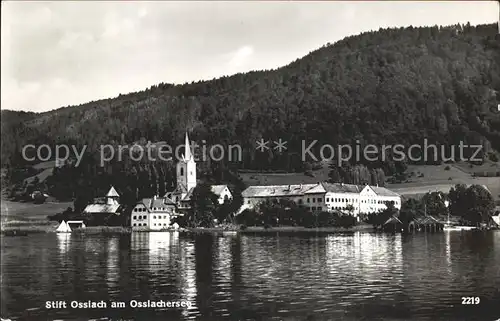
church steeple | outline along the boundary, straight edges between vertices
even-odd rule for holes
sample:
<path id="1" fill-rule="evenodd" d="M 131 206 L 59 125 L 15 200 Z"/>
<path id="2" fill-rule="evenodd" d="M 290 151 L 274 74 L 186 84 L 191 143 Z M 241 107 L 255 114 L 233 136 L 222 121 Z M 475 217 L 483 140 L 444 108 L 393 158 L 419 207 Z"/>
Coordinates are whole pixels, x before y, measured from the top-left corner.
<path id="1" fill-rule="evenodd" d="M 184 143 L 185 149 L 185 153 L 183 156 L 183 160 L 186 161 L 190 161 L 192 160 L 192 156 L 191 151 L 188 134 L 186 131 L 185 140 L 185 145 Z"/>
<path id="2" fill-rule="evenodd" d="M 182 189 L 183 187 L 188 192 L 197 185 L 196 172 L 196 163 L 193 155 L 191 151 L 189 139 L 187 132 L 185 138 L 185 151 L 183 155 L 181 160 L 177 163 L 177 187 Z"/>

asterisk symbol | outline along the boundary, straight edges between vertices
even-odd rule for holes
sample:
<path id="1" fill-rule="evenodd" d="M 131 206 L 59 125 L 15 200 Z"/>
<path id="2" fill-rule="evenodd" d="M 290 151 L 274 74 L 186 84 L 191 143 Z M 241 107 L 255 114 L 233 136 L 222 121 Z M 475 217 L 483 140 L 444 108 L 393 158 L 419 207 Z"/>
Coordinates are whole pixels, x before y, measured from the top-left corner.
<path id="1" fill-rule="evenodd" d="M 269 149 L 270 148 L 266 145 L 269 144 L 269 141 L 263 141 L 265 140 L 261 138 L 260 141 L 256 141 L 257 145 L 256 149 L 260 149 L 261 153 L 262 152 L 265 150 Z"/>
<path id="2" fill-rule="evenodd" d="M 282 151 L 287 149 L 285 145 L 287 144 L 287 141 L 282 141 L 281 137 L 278 141 L 279 142 L 274 141 L 274 143 L 277 145 L 273 148 L 276 149 L 280 152 L 282 152 Z"/>

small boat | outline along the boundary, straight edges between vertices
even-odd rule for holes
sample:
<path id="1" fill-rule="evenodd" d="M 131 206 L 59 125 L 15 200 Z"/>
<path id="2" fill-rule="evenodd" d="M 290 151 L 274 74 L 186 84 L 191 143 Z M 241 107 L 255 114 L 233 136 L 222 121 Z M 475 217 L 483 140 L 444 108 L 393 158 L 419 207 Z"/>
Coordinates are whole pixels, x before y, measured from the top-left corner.
<path id="1" fill-rule="evenodd" d="M 454 231 L 469 230 L 473 230 L 477 229 L 477 227 L 469 226 L 462 226 L 445 224 L 443 228 L 443 230 L 447 230 L 451 231 L 456 230 Z"/>
<path id="2" fill-rule="evenodd" d="M 28 232 L 19 230 L 10 230 L 5 232 L 5 236 L 27 236 L 28 234 Z"/>
<path id="3" fill-rule="evenodd" d="M 57 233 L 70 233 L 72 231 L 69 225 L 63 220 L 59 226 L 56 230 Z"/>

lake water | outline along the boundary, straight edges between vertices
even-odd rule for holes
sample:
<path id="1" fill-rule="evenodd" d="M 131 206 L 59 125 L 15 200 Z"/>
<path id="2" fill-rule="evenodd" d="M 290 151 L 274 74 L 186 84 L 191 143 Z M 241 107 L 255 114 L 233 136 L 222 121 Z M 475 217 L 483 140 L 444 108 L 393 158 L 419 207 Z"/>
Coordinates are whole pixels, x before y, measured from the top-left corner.
<path id="1" fill-rule="evenodd" d="M 430 234 L 403 235 L 356 233 L 322 235 L 311 234 L 227 235 L 222 234 L 136 233 L 123 236 L 35 234 L 24 237 L 6 237 L 2 239 L 1 317 L 16 320 L 84 320 L 104 318 L 111 320 L 410 320 L 493 320 L 500 318 L 500 232 L 453 231 Z M 46 301 L 66 301 L 68 305 L 73 301 L 85 301 L 126 302 L 126 308 L 86 309 L 46 309 Z M 190 308 L 129 308 L 130 300 L 185 300 L 191 303 Z M 479 297 L 479 305 L 462 305 L 462 297 Z"/>

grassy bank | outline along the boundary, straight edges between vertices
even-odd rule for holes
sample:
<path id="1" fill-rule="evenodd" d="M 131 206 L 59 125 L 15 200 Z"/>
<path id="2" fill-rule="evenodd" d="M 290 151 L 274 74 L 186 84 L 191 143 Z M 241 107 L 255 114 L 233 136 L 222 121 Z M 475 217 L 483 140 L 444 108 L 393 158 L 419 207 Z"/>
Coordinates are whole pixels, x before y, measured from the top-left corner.
<path id="1" fill-rule="evenodd" d="M 365 231 L 373 231 L 372 225 L 358 225 L 349 229 L 338 227 L 310 228 L 300 227 L 291 227 L 287 226 L 266 228 L 254 226 L 242 230 L 237 226 L 231 227 L 195 228 L 179 229 L 179 232 L 198 233 L 223 233 L 225 232 L 246 234 L 251 233 L 326 233 L 344 232 Z M 1 226 L 1 233 L 4 234 L 13 232 L 30 233 L 55 233 L 58 226 L 57 222 L 10 222 Z M 127 234 L 132 233 L 132 229 L 128 227 L 114 226 L 92 226 L 84 228 L 76 228 L 71 232 L 75 234 L 93 235 L 98 234 Z M 170 232 L 174 230 L 153 231 L 145 230 L 133 231 L 137 233 L 158 232 Z"/>
<path id="2" fill-rule="evenodd" d="M 310 228 L 303 227 L 297 226 L 296 227 L 290 226 L 283 226 L 266 228 L 258 226 L 250 226 L 243 230 L 236 226 L 231 228 L 222 227 L 206 228 L 189 228 L 185 230 L 189 232 L 204 233 L 218 233 L 229 232 L 252 233 L 275 233 L 279 232 L 288 233 L 301 233 L 305 232 L 310 233 L 327 233 L 344 232 L 367 231 L 373 231 L 372 225 L 360 224 L 348 229 L 340 227 L 332 227 Z"/>
<path id="3" fill-rule="evenodd" d="M 62 212 L 68 208 L 74 205 L 70 202 L 49 202 L 41 204 L 34 204 L 30 202 L 18 202 L 2 199 L 1 202 L 1 209 L 0 214 L 2 223 L 13 221 L 39 221 L 46 220 L 47 216 Z"/>
<path id="4" fill-rule="evenodd" d="M 50 221 L 10 221 L 2 223 L 1 228 L 1 233 L 4 234 L 13 232 L 32 233 L 55 233 L 59 223 Z M 131 229 L 126 227 L 116 226 L 90 226 L 92 227 L 81 228 L 77 228 L 73 229 L 72 233 L 79 234 L 123 234 L 130 233 Z"/>
<path id="5" fill-rule="evenodd" d="M 41 233 L 54 232 L 56 228 L 60 225 L 56 222 L 48 221 L 39 221 L 35 220 L 31 221 L 20 221 L 14 220 L 12 221 L 5 221 L 1 223 L 0 229 L 2 234 L 13 232 L 18 231 L 16 232 L 37 233 Z"/>

